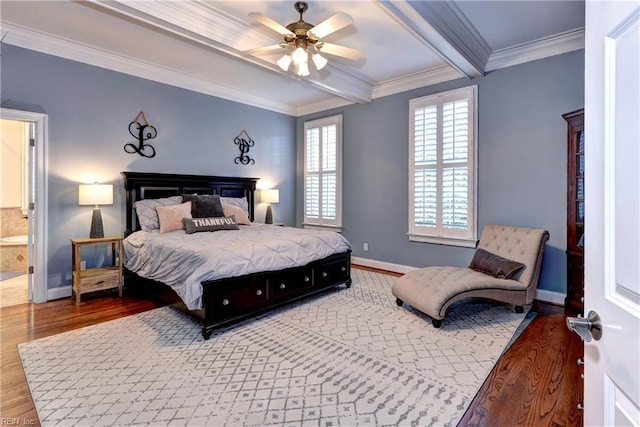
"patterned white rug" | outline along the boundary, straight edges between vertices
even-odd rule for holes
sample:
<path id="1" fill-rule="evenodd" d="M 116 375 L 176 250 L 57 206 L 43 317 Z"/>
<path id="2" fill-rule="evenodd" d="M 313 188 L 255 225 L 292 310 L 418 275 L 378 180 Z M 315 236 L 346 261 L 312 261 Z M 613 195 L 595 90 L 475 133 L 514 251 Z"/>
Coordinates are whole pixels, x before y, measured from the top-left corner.
<path id="1" fill-rule="evenodd" d="M 215 333 L 204 342 L 198 322 L 169 306 L 19 345 L 19 351 L 41 425 L 111 426 L 115 425 L 190 426 L 231 426 L 300 425 L 311 426 L 456 425 L 525 316 L 505 305 L 476 301 L 452 305 L 441 330 L 432 327 L 430 319 L 406 307 L 397 307 L 390 290 L 394 277 L 353 269 L 353 287 L 328 293 Z"/>

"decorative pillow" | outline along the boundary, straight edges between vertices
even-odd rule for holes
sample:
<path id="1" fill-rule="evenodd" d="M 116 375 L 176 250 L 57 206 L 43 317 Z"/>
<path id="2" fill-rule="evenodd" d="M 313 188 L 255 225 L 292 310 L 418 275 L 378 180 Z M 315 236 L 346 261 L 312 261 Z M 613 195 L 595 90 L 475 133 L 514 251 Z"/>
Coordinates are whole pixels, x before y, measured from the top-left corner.
<path id="1" fill-rule="evenodd" d="M 178 205 L 166 206 L 158 206 L 156 210 L 158 214 L 160 227 L 160 233 L 166 233 L 177 230 L 184 229 L 183 218 L 191 218 L 191 202 L 186 202 Z"/>
<path id="2" fill-rule="evenodd" d="M 243 225 L 251 225 L 251 222 L 248 217 L 240 207 L 236 206 L 223 204 L 222 206 L 224 212 L 224 216 L 228 217 L 233 216 L 236 218 L 238 224 Z"/>
<path id="3" fill-rule="evenodd" d="M 220 217 L 198 218 L 184 218 L 183 221 L 187 234 L 199 232 L 209 231 L 209 232 L 221 230 L 238 230 L 239 228 L 235 216 L 230 216 L 228 217 Z"/>
<path id="4" fill-rule="evenodd" d="M 469 267 L 474 270 L 491 275 L 497 278 L 505 279 L 509 279 L 524 267 L 525 265 L 519 262 L 509 260 L 480 248 L 479 247 L 476 251 Z"/>
<path id="5" fill-rule="evenodd" d="M 228 205 L 240 207 L 246 216 L 249 217 L 249 208 L 247 199 L 244 197 L 240 198 L 228 197 L 221 197 L 221 203 L 224 205 Z"/>
<path id="6" fill-rule="evenodd" d="M 160 226 L 156 207 L 161 206 L 166 206 L 177 205 L 183 202 L 182 196 L 172 196 L 167 198 L 153 199 L 146 199 L 135 202 L 133 205 L 136 211 L 139 225 L 143 231 L 152 231 L 160 228 Z"/>
<path id="7" fill-rule="evenodd" d="M 183 197 L 184 201 L 192 201 L 192 209 L 191 216 L 194 218 L 222 217 L 224 214 L 219 195 L 190 195 L 184 194 Z"/>

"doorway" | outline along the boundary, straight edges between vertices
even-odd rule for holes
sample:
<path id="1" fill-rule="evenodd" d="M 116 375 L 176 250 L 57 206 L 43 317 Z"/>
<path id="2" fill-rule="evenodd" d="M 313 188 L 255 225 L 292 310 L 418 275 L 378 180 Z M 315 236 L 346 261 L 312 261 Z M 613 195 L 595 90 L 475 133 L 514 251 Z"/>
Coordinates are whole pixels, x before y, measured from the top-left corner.
<path id="1" fill-rule="evenodd" d="M 2 292 L 2 306 L 13 305 L 32 301 L 38 303 L 47 301 L 46 262 L 46 208 L 47 204 L 46 145 L 48 118 L 46 114 L 1 108 L 0 115 L 2 130 L 2 192 L 1 203 L 2 225 L 0 235 L 0 249 L 2 253 L 2 262 L 1 275 L 0 288 Z"/>

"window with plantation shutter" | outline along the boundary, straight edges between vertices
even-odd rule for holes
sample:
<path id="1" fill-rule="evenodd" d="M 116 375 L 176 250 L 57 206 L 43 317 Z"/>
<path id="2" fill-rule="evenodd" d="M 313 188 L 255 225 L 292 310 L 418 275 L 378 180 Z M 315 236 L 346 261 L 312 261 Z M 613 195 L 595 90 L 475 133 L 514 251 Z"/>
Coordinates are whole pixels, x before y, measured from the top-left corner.
<path id="1" fill-rule="evenodd" d="M 305 122 L 304 127 L 304 217 L 303 226 L 308 227 L 328 227 L 339 230 L 342 224 L 341 219 L 342 153 L 342 115 L 337 115 L 331 117 Z"/>
<path id="2" fill-rule="evenodd" d="M 477 239 L 476 212 L 476 159 L 477 85 L 410 100 L 409 147 L 409 226 L 408 235 L 410 240 L 435 243 L 475 247 Z"/>

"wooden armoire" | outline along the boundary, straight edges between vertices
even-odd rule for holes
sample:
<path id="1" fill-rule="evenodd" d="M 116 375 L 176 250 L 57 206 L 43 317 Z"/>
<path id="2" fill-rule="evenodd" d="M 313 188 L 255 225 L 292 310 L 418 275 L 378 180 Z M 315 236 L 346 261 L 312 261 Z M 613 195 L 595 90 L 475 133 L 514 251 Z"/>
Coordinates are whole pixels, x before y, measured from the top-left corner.
<path id="1" fill-rule="evenodd" d="M 585 170 L 584 143 L 584 109 L 567 113 L 562 116 L 567 121 L 567 147 L 568 151 L 567 162 L 567 245 L 566 253 L 567 257 L 567 295 L 565 299 L 565 312 L 573 314 L 583 314 L 584 280 L 584 252 L 585 188 L 584 174 Z"/>

